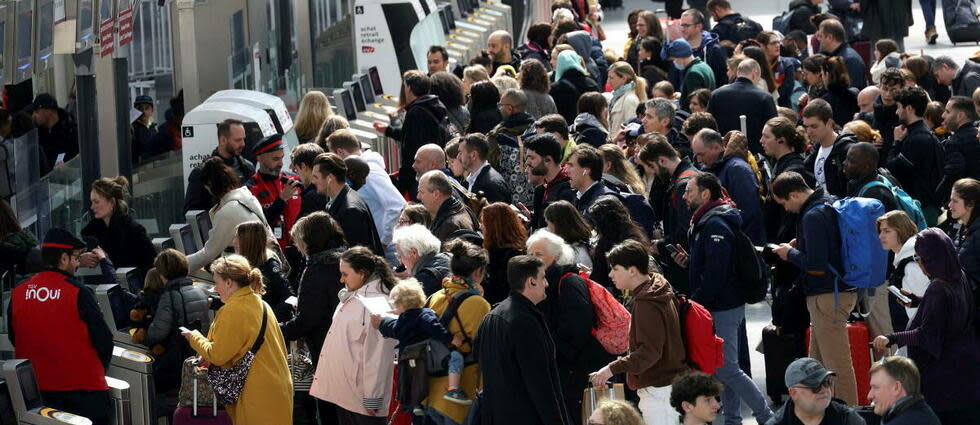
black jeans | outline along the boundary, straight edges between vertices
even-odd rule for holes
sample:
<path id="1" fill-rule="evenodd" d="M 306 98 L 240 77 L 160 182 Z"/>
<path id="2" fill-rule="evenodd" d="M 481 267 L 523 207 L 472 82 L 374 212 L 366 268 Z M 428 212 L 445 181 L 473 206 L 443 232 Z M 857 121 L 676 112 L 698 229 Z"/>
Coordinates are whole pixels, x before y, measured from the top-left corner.
<path id="1" fill-rule="evenodd" d="M 113 412 L 115 412 L 109 391 L 90 391 L 79 390 L 75 391 L 42 391 L 42 398 L 46 406 L 84 417 L 90 419 L 94 425 L 111 425 Z"/>

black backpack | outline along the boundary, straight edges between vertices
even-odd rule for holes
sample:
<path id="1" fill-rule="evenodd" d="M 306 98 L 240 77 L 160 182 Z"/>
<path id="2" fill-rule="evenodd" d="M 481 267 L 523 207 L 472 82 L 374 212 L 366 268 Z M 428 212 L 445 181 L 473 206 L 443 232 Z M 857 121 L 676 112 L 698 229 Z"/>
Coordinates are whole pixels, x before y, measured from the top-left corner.
<path id="1" fill-rule="evenodd" d="M 774 31 L 777 31 L 784 35 L 789 33 L 792 29 L 791 26 L 791 22 L 794 14 L 797 9 L 791 9 L 773 18 L 772 27 Z"/>
<path id="2" fill-rule="evenodd" d="M 755 39 L 763 29 L 761 25 L 755 21 L 738 18 L 735 22 L 735 42 L 738 43 L 745 40 L 751 39 Z"/>
<path id="3" fill-rule="evenodd" d="M 448 376 L 448 365 L 450 350 L 445 344 L 431 339 L 427 339 L 420 342 L 403 347 L 398 352 L 398 394 L 397 399 L 402 406 L 409 407 L 417 406 L 428 397 L 429 383 L 429 377 Z M 450 322 L 454 319 L 458 321 L 462 330 L 462 323 L 456 314 L 459 308 L 464 301 L 475 294 L 469 291 L 459 291 L 451 297 L 449 305 L 440 317 L 440 323 L 448 329 Z M 464 355 L 464 366 L 476 363 L 475 355 L 473 351 Z M 464 333 L 464 340 L 472 345 L 470 337 Z"/>
<path id="4" fill-rule="evenodd" d="M 735 235 L 735 255 L 736 289 L 747 305 L 763 301 L 768 290 L 769 278 L 769 267 L 763 260 L 761 253 L 757 250 L 749 237 L 741 229 L 732 229 Z"/>
<path id="5" fill-rule="evenodd" d="M 462 135 L 461 131 L 454 125 L 450 122 L 449 114 L 440 118 L 435 116 L 433 113 L 426 108 L 421 108 L 437 125 L 439 129 L 439 139 L 434 142 L 444 148 L 449 142 L 451 140 Z"/>

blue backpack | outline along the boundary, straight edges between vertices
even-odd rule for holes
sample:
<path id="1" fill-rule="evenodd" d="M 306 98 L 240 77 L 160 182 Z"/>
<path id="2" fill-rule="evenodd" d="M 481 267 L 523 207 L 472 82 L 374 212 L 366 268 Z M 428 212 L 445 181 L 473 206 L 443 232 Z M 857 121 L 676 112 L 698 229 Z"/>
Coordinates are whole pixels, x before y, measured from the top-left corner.
<path id="1" fill-rule="evenodd" d="M 871 188 L 877 186 L 883 186 L 890 190 L 896 200 L 900 209 L 906 213 L 916 225 L 919 231 L 926 229 L 928 226 L 919 201 L 914 199 L 901 188 L 891 183 L 888 179 L 883 176 L 879 176 L 878 179 L 867 184 L 860 190 L 857 196 L 861 197 Z"/>
<path id="2" fill-rule="evenodd" d="M 833 203 L 832 208 L 838 213 L 838 221 L 841 237 L 841 254 L 844 271 L 835 271 L 831 266 L 831 270 L 841 280 L 848 285 L 858 288 L 871 288 L 879 286 L 885 281 L 887 270 L 887 253 L 882 247 L 877 232 L 876 220 L 884 213 L 884 208 L 879 200 L 868 198 L 844 198 Z"/>
<path id="3" fill-rule="evenodd" d="M 837 200 L 831 205 L 819 204 L 811 208 L 824 205 L 836 211 L 841 240 L 841 262 L 844 270 L 838 270 L 828 265 L 830 270 L 837 279 L 852 287 L 861 288 L 873 288 L 885 283 L 888 253 L 882 248 L 877 233 L 876 219 L 884 214 L 884 207 L 877 199 L 854 197 Z"/>

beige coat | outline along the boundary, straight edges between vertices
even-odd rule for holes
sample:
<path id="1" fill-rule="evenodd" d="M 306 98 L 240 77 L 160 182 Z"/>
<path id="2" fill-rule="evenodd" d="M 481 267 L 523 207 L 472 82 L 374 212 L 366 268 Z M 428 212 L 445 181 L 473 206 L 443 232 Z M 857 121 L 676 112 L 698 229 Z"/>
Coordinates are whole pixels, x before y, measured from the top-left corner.
<path id="1" fill-rule="evenodd" d="M 636 116 L 636 109 L 640 103 L 639 99 L 633 91 L 624 94 L 611 106 L 609 114 L 609 139 L 613 140 L 621 128 L 621 126 Z"/>

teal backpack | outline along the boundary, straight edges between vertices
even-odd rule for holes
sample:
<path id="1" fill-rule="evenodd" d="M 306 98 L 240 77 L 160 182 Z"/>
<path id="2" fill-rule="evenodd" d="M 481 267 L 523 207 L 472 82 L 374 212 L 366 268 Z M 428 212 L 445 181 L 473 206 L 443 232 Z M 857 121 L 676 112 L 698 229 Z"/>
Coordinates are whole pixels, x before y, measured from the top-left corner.
<path id="1" fill-rule="evenodd" d="M 893 195 L 900 209 L 906 213 L 916 225 L 919 231 L 926 229 L 928 226 L 919 201 L 914 199 L 901 188 L 891 183 L 888 179 L 883 176 L 879 175 L 877 180 L 866 184 L 860 191 L 857 196 L 863 197 L 867 190 L 875 186 L 882 186 L 888 188 Z"/>

